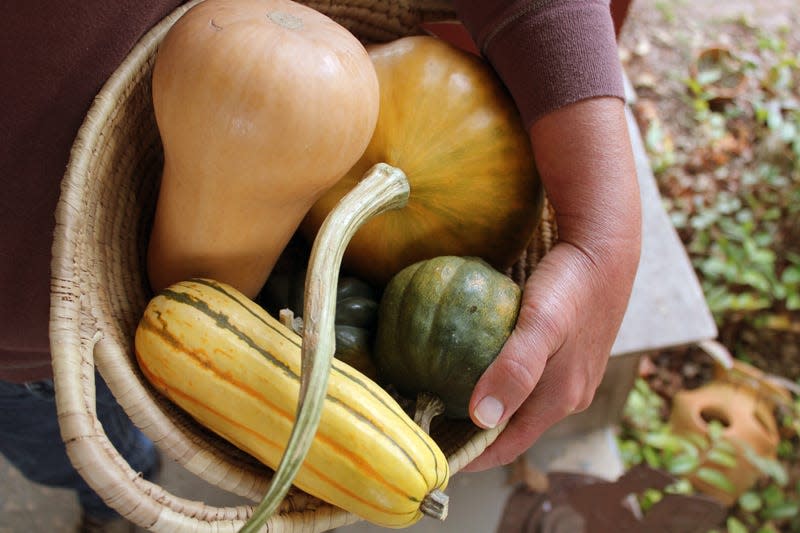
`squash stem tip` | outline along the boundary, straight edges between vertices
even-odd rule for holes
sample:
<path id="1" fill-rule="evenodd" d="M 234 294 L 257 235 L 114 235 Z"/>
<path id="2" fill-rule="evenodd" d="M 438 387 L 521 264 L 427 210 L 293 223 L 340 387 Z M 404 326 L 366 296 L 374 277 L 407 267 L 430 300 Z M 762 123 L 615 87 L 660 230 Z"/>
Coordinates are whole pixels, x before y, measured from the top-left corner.
<path id="1" fill-rule="evenodd" d="M 448 514 L 449 498 L 445 493 L 437 489 L 436 488 L 424 497 L 420 507 L 420 511 L 427 516 L 437 519 L 441 521 L 445 520 Z"/>

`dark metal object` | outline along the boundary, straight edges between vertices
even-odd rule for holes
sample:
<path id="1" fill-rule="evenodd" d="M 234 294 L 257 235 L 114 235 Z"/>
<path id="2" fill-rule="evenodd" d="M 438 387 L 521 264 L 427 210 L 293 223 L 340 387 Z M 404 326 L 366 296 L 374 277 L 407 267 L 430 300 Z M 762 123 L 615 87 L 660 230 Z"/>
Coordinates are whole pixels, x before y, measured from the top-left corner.
<path id="1" fill-rule="evenodd" d="M 532 491 L 523 484 L 513 492 L 507 503 L 497 533 L 704 533 L 719 525 L 725 519 L 726 509 L 722 504 L 707 496 L 667 494 L 642 516 L 633 500 L 634 496 L 648 489 L 662 490 L 675 481 L 673 477 L 661 471 L 638 465 L 613 482 L 593 476 L 575 473 L 557 472 L 548 473 L 548 489 L 544 492 Z"/>

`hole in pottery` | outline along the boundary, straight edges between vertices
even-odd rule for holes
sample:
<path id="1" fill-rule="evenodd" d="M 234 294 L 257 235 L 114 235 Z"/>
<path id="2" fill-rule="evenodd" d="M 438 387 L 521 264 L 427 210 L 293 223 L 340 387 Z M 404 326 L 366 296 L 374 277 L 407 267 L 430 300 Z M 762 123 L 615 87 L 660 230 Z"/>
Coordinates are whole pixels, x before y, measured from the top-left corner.
<path id="1" fill-rule="evenodd" d="M 729 415 L 716 407 L 705 407 L 700 412 L 701 417 L 706 423 L 719 422 L 723 427 L 728 427 L 732 424 Z"/>

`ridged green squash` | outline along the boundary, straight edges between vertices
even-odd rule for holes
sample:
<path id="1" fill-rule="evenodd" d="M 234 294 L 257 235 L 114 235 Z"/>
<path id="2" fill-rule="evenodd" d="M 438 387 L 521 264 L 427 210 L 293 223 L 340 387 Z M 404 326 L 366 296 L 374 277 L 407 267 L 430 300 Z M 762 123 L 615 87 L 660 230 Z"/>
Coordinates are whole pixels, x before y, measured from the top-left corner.
<path id="1" fill-rule="evenodd" d="M 446 415 L 452 418 L 468 418 L 468 404 L 475 384 L 497 355 L 516 324 L 522 292 L 515 282 L 480 259 L 468 257 L 442 256 L 416 263 L 402 270 L 390 280 L 381 299 L 374 355 L 379 377 L 384 383 L 393 385 L 403 394 L 412 397 L 421 392 L 433 393 L 444 402 Z"/>

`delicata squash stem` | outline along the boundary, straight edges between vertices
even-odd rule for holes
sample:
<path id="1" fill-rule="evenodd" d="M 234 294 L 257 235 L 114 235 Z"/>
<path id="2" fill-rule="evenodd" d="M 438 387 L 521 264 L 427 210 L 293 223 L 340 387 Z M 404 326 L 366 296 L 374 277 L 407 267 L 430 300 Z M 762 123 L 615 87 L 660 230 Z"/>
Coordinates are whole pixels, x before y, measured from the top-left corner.
<path id="1" fill-rule="evenodd" d="M 313 244 L 306 277 L 301 367 L 299 396 L 295 422 L 283 455 L 265 496 L 240 532 L 247 533 L 257 532 L 276 510 L 288 491 L 309 450 L 320 422 L 322 406 L 326 393 L 335 345 L 334 321 L 338 275 L 344 251 L 353 235 L 366 220 L 384 211 L 405 206 L 409 195 L 409 184 L 403 171 L 381 163 L 374 166 L 357 186 L 348 193 L 326 219 Z M 420 507 L 421 511 L 443 518 L 447 511 L 446 495 L 435 489 L 425 499 Z"/>

